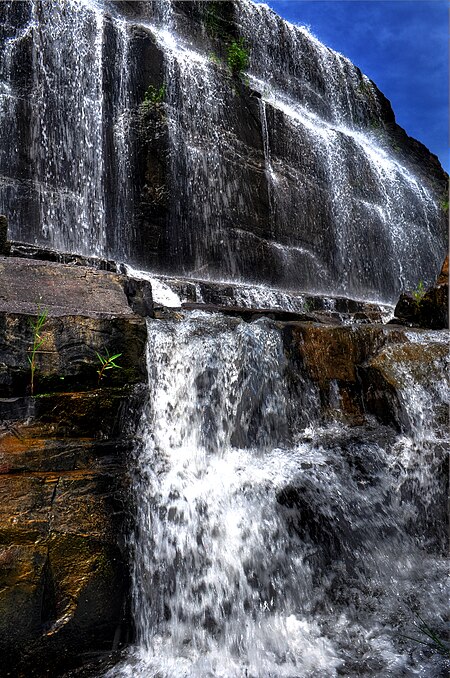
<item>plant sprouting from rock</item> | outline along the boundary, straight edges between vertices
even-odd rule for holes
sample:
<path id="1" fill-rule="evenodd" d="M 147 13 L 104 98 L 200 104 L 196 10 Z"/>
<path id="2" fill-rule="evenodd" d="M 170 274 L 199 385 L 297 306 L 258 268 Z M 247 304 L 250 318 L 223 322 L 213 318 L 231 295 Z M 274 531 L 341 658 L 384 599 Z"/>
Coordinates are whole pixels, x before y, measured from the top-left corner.
<path id="1" fill-rule="evenodd" d="M 415 303 L 418 307 L 419 307 L 426 292 L 426 289 L 422 280 L 419 280 L 419 281 L 416 288 L 412 292 L 412 296 Z"/>
<path id="2" fill-rule="evenodd" d="M 418 620 L 419 621 L 414 621 L 414 627 L 419 633 L 419 638 L 401 634 L 405 638 L 406 638 L 422 645 L 426 645 L 433 651 L 450 660 L 450 646 L 446 641 L 439 637 L 438 632 L 423 620 L 418 613 L 414 613 Z"/>
<path id="3" fill-rule="evenodd" d="M 233 75 L 239 77 L 249 64 L 249 52 L 246 44 L 244 38 L 240 38 L 238 41 L 234 40 L 228 45 L 227 50 L 226 61 L 229 69 Z"/>
<path id="4" fill-rule="evenodd" d="M 41 312 L 38 306 L 38 314 L 35 321 L 30 321 L 33 333 L 33 342 L 28 351 L 32 354 L 28 356 L 28 361 L 30 365 L 31 372 L 30 385 L 30 392 L 33 397 L 34 394 L 34 381 L 37 363 L 36 362 L 36 358 L 39 351 L 44 342 L 44 338 L 41 335 L 42 329 L 46 322 L 49 310 L 45 309 Z"/>
<path id="5" fill-rule="evenodd" d="M 150 105 L 154 105 L 159 104 L 163 102 L 166 95 L 166 88 L 165 83 L 158 88 L 157 89 L 154 85 L 150 85 L 147 89 L 144 96 L 144 104 Z"/>
<path id="6" fill-rule="evenodd" d="M 113 369 L 123 369 L 114 361 L 122 355 L 122 353 L 116 354 L 110 356 L 108 351 L 106 350 L 104 355 L 99 354 L 101 353 L 96 352 L 97 357 L 100 364 L 98 371 L 97 369 L 98 379 L 98 383 L 100 384 L 105 375 L 105 371 Z"/>

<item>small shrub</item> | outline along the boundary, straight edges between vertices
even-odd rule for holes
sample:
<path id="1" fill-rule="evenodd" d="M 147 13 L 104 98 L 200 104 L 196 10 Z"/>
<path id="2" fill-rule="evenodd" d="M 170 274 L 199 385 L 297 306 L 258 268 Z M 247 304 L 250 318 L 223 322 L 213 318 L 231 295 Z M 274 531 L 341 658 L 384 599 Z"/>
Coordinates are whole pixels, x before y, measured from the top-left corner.
<path id="1" fill-rule="evenodd" d="M 100 366 L 97 371 L 98 377 L 99 386 L 107 370 L 116 369 L 123 369 L 115 363 L 115 360 L 123 354 L 121 353 L 110 356 L 106 349 L 106 355 L 102 355 L 97 352 L 96 353 Z"/>
<path id="2" fill-rule="evenodd" d="M 448 213 L 449 209 L 449 200 L 448 198 L 446 199 L 441 200 L 440 204 L 442 209 L 445 213 Z"/>
<path id="3" fill-rule="evenodd" d="M 152 85 L 149 86 L 146 91 L 144 97 L 144 104 L 151 105 L 155 105 L 163 102 L 166 95 L 166 88 L 165 83 L 158 88 Z"/>
<path id="4" fill-rule="evenodd" d="M 412 291 L 412 296 L 416 305 L 419 307 L 426 292 L 426 290 L 424 284 L 422 280 L 419 280 L 416 289 Z"/>
<path id="5" fill-rule="evenodd" d="M 249 52 L 243 38 L 240 38 L 238 41 L 234 40 L 228 45 L 227 52 L 226 61 L 229 69 L 234 76 L 240 76 L 244 70 L 249 66 Z"/>

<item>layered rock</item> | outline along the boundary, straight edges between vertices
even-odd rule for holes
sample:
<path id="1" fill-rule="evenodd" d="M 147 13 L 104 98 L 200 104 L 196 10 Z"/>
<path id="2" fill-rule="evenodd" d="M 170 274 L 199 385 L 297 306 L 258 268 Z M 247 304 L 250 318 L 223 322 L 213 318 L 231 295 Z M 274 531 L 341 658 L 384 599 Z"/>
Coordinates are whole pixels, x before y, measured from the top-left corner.
<path id="1" fill-rule="evenodd" d="M 139 411 L 140 385 L 145 379 L 145 320 L 131 311 L 124 289 L 124 277 L 84 268 L 9 258 L 0 260 L 2 287 L 0 303 L 0 479 L 0 647 L 3 658 L 1 676 L 53 676 L 97 652 L 109 652 L 127 639 L 131 629 L 128 611 L 129 580 L 124 528 L 129 506 L 126 457 L 132 447 L 134 413 Z M 43 310 L 48 313 L 39 335 L 44 340 L 37 350 L 33 398 L 30 394 L 31 377 L 29 360 L 34 340 L 33 324 Z M 99 381 L 97 352 L 103 356 L 122 353 L 117 361 L 122 369 L 111 370 Z"/>

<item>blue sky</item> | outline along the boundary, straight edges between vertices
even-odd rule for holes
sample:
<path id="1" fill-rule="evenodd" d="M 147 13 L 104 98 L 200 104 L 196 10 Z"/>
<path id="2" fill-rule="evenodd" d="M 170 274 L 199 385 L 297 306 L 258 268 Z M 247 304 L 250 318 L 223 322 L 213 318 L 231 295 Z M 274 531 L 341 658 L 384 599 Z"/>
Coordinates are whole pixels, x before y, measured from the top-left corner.
<path id="1" fill-rule="evenodd" d="M 265 0 L 278 14 L 292 22 L 308 26 L 317 38 L 346 56 L 376 83 L 391 102 L 398 122 L 410 135 L 418 139 L 437 155 L 445 169 L 449 172 L 448 131 L 448 12 L 446 0 Z"/>

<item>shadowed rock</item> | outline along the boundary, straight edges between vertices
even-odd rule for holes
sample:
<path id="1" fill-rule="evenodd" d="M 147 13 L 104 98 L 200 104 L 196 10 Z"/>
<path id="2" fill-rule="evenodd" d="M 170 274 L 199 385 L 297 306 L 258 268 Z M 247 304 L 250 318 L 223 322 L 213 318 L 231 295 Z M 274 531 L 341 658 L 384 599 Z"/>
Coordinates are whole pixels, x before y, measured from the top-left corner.
<path id="1" fill-rule="evenodd" d="M 432 329 L 443 329 L 448 328 L 449 324 L 448 307 L 449 302 L 448 295 L 448 274 L 449 258 L 447 254 L 441 272 L 435 285 L 427 290 L 423 295 L 419 292 L 408 292 L 401 295 L 394 312 L 396 320 L 392 322 L 400 322 L 414 326 Z"/>

